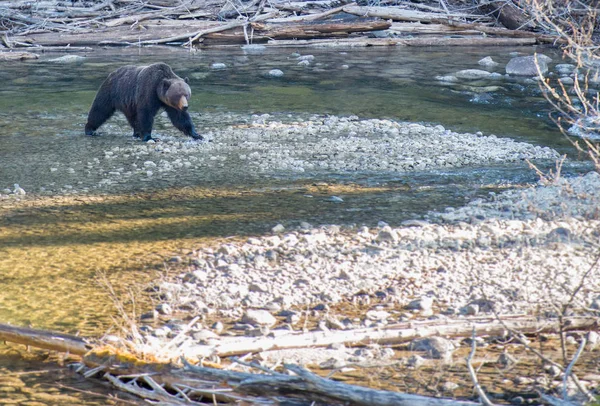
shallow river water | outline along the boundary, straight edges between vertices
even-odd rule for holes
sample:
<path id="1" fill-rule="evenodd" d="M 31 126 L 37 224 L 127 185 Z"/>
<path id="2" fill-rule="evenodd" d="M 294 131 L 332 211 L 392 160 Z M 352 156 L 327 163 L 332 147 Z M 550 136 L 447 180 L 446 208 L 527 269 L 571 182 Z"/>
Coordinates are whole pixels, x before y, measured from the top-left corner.
<path id="1" fill-rule="evenodd" d="M 116 307 L 107 294 L 107 282 L 121 295 L 169 270 L 164 261 L 220 239 L 263 233 L 280 222 L 290 228 L 304 221 L 313 224 L 376 224 L 381 220 L 393 224 L 500 190 L 536 181 L 535 174 L 523 163 L 404 173 L 384 171 L 251 171 L 236 149 L 223 164 L 179 170 L 139 181 L 124 177 L 107 183 L 107 171 L 125 172 L 131 156 L 119 150 L 137 145 L 124 118 L 118 114 L 104 126 L 100 137 L 84 137 L 83 130 L 88 109 L 99 85 L 109 72 L 122 65 L 167 61 L 179 76 L 189 76 L 193 94 L 189 109 L 200 133 L 250 123 L 253 115 L 267 114 L 280 121 L 310 120 L 313 115 L 353 116 L 439 124 L 454 131 L 491 134 L 553 148 L 576 158 L 570 145 L 546 117 L 548 109 L 534 82 L 502 80 L 493 92 L 458 86 L 442 86 L 434 77 L 463 69 L 480 68 L 476 61 L 490 54 L 499 64 L 499 73 L 515 49 L 424 49 L 414 48 L 322 49 L 277 49 L 244 51 L 238 48 L 189 52 L 173 47 L 103 49 L 81 54 L 87 58 L 79 63 L 64 64 L 48 61 L 60 55 L 45 55 L 32 62 L 4 63 L 0 72 L 0 235 L 0 322 L 95 335 L 107 331 Z M 155 136 L 181 137 L 163 117 L 155 122 Z M 28 193 L 20 200 L 7 196 L 16 183 Z M 315 55 L 309 66 L 300 66 L 295 53 Z M 565 167 L 567 172 L 577 172 L 587 167 L 575 159 Z M 333 195 L 348 197 L 338 206 L 325 200 Z M 266 76 L 270 69 L 281 69 L 285 75 L 279 79 Z M 139 313 L 150 305 L 142 300 L 132 305 Z M 306 193 L 324 197 L 307 203 Z M 213 63 L 225 63 L 226 69 L 211 69 Z M 532 54 L 534 48 L 518 48 L 519 53 Z M 560 63 L 553 51 L 546 51 Z"/>

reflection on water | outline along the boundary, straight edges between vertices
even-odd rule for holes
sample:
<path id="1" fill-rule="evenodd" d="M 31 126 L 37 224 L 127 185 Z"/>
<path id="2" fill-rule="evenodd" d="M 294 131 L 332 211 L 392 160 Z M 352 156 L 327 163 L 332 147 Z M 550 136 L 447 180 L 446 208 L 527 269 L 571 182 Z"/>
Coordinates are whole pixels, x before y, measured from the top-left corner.
<path id="1" fill-rule="evenodd" d="M 330 223 L 375 225 L 380 219 L 392 224 L 449 206 L 456 206 L 505 186 L 535 181 L 535 175 L 523 164 L 418 173 L 336 173 L 332 172 L 255 174 L 245 170 L 243 161 L 233 157 L 224 168 L 199 173 L 182 170 L 170 178 L 142 183 L 122 182 L 105 189 L 93 189 L 106 175 L 98 165 L 88 165 L 106 157 L 106 152 L 135 142 L 123 116 L 118 114 L 105 125 L 102 137 L 84 137 L 83 132 L 87 111 L 98 87 L 110 71 L 126 63 L 139 64 L 167 61 L 180 76 L 189 76 L 193 93 L 190 109 L 199 130 L 246 123 L 252 114 L 269 113 L 282 120 L 292 113 L 294 118 L 322 114 L 439 123 L 453 130 L 492 133 L 571 152 L 570 146 L 545 118 L 546 103 L 540 98 L 535 84 L 503 81 L 496 92 L 480 94 L 440 85 L 434 77 L 463 69 L 478 68 L 477 61 L 490 54 L 490 49 L 430 49 L 398 48 L 348 50 L 330 49 L 270 49 L 260 54 L 246 54 L 238 48 L 190 52 L 177 48 L 157 48 L 97 50 L 89 53 L 84 63 L 69 65 L 47 62 L 53 56 L 43 56 L 41 60 L 4 64 L 0 74 L 0 191 L 17 183 L 29 193 L 23 201 L 0 199 L 0 321 L 95 335 L 107 330 L 115 308 L 96 279 L 100 271 L 122 294 L 139 282 L 149 282 L 171 254 L 186 255 L 195 248 L 222 238 L 265 232 L 280 221 L 290 228 L 304 221 L 317 225 Z M 157 118 L 155 133 L 179 136 L 165 119 Z M 504 67 L 514 49 L 496 48 L 491 55 Z M 309 67 L 298 65 L 294 51 L 316 56 Z M 276 67 L 286 74 L 280 79 L 267 78 L 266 73 Z M 332 195 L 344 195 L 344 203 L 336 204 L 326 198 Z M 214 62 L 226 63 L 227 69 L 210 70 Z M 580 165 L 574 164 L 566 170 L 577 171 Z M 138 307 L 149 306 L 141 298 Z"/>

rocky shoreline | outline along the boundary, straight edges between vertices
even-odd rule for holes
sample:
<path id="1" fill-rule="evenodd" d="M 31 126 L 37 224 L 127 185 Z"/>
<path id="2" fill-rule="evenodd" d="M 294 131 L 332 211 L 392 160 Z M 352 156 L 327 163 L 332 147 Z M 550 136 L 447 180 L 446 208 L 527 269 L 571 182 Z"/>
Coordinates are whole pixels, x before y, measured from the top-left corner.
<path id="1" fill-rule="evenodd" d="M 188 264 L 189 271 L 179 274 L 175 281 L 160 285 L 167 297 L 178 297 L 176 305 L 186 305 L 202 313 L 217 310 L 227 317 L 242 318 L 245 308 L 265 308 L 276 314 L 294 307 L 309 307 L 323 310 L 343 300 L 371 297 L 394 303 L 395 307 L 406 310 L 399 316 L 387 315 L 396 319 L 410 317 L 405 311 L 421 309 L 427 317 L 435 306 L 436 312 L 449 315 L 489 313 L 526 313 L 539 306 L 550 308 L 551 304 L 562 303 L 564 292 L 571 291 L 598 256 L 598 229 L 597 208 L 600 201 L 600 177 L 595 171 L 584 176 L 559 180 L 555 185 L 503 192 L 490 202 L 476 201 L 460 209 L 450 209 L 443 213 L 430 213 L 428 221 L 410 220 L 395 229 L 381 221 L 377 228 L 328 226 L 313 228 L 306 223 L 302 229 L 288 230 L 281 224 L 275 226 L 271 235 L 250 238 L 244 243 L 223 244 L 213 249 L 201 249 L 190 254 L 188 258 L 174 257 L 170 262 Z M 577 300 L 579 308 L 592 306 L 598 287 L 592 282 Z M 295 319 L 288 314 L 288 321 Z"/>
<path id="2" fill-rule="evenodd" d="M 161 301 L 155 310 L 142 316 L 146 350 L 160 348 L 176 338 L 182 351 L 191 349 L 211 359 L 211 349 L 231 342 L 232 337 L 285 341 L 305 332 L 320 332 L 325 337 L 336 332 L 370 329 L 381 331 L 396 325 L 417 326 L 421 323 L 435 322 L 451 324 L 461 320 L 475 324 L 486 319 L 531 315 L 544 320 L 555 320 L 567 308 L 570 316 L 598 317 L 600 306 L 599 234 L 600 174 L 591 172 L 583 176 L 557 179 L 553 184 L 503 192 L 488 201 L 477 200 L 461 208 L 431 213 L 423 220 L 408 220 L 396 228 L 382 222 L 374 228 L 334 225 L 315 227 L 305 224 L 297 229 L 287 229 L 281 224 L 275 225 L 271 234 L 193 251 L 187 256 L 169 259 L 170 278 L 153 287 Z M 419 368 L 441 376 L 436 385 L 440 393 L 469 396 L 470 379 L 446 372 L 442 365 L 451 365 L 473 344 L 469 340 L 445 338 L 441 326 L 439 335 L 412 341 L 394 349 L 376 343 L 357 349 L 338 344 L 326 348 L 266 349 L 258 352 L 253 359 L 270 368 L 285 362 L 317 366 L 317 370 L 349 371 L 375 365 L 402 371 L 412 377 Z M 477 345 L 497 368 L 507 368 L 503 382 L 490 378 L 486 385 L 500 399 L 517 404 L 525 402 L 519 394 L 541 390 L 547 393 L 562 386 L 560 369 L 529 367 L 507 371 L 526 358 L 509 339 L 492 336 L 477 339 Z M 583 385 L 592 391 L 600 385 L 600 377 L 589 368 L 598 358 L 599 334 L 591 330 L 587 335 L 589 350 L 583 357 Z M 574 352 L 581 333 L 565 335 L 566 345 Z M 581 401 L 576 386 L 568 385 L 568 395 Z M 193 316 L 202 321 L 186 325 Z M 544 340 L 557 340 L 551 333 Z"/>

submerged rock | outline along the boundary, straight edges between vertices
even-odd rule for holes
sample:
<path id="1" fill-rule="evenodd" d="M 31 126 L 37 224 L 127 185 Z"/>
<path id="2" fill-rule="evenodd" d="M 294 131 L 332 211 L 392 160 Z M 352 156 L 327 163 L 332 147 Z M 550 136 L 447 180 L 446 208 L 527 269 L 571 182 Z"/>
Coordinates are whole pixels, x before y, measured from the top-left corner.
<path id="1" fill-rule="evenodd" d="M 539 67 L 539 71 L 542 75 L 548 72 L 547 57 L 545 58 L 541 55 L 530 55 L 532 56 L 517 57 L 510 60 L 506 67 L 506 73 L 510 75 L 523 76 L 538 76 L 538 67 Z"/>
<path id="2" fill-rule="evenodd" d="M 492 74 L 490 72 L 478 69 L 465 69 L 467 70 L 462 70 L 455 73 L 454 76 L 460 79 L 471 80 L 483 79 L 488 77 Z"/>
<path id="3" fill-rule="evenodd" d="M 64 56 L 52 59 L 49 60 L 49 62 L 66 64 L 75 63 L 81 63 L 87 58 L 76 55 L 66 55 Z"/>
<path id="4" fill-rule="evenodd" d="M 211 69 L 216 70 L 222 70 L 227 68 L 227 65 L 224 63 L 214 63 L 211 65 Z"/>

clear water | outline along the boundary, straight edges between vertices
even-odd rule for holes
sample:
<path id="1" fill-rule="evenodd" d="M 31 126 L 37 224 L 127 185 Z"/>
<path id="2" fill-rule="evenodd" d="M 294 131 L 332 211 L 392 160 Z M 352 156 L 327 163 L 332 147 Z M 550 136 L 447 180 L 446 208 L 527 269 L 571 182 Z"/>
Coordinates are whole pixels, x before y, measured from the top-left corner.
<path id="1" fill-rule="evenodd" d="M 0 192 L 16 183 L 29 192 L 26 200 L 0 199 L 0 278 L 3 288 L 0 297 L 0 321 L 98 336 L 110 326 L 115 309 L 97 275 L 104 274 L 120 294 L 132 286 L 151 280 L 170 255 L 184 255 L 196 246 L 228 237 L 262 233 L 281 221 L 289 227 L 304 221 L 314 224 L 375 224 L 382 219 L 392 224 L 450 206 L 456 206 L 495 190 L 536 181 L 536 176 L 524 163 L 416 173 L 336 173 L 323 171 L 303 174 L 274 173 L 270 175 L 247 173 L 242 160 L 212 172 L 184 171 L 169 179 L 141 184 L 126 181 L 105 190 L 92 187 L 104 176 L 103 172 L 82 174 L 86 163 L 116 147 L 136 143 L 122 115 L 106 123 L 103 137 L 86 137 L 82 134 L 87 112 L 97 89 L 109 72 L 122 65 L 167 61 L 180 76 L 189 76 L 193 92 L 190 109 L 199 130 L 246 122 L 252 114 L 272 113 L 275 117 L 309 117 L 314 114 L 356 115 L 362 118 L 379 118 L 440 124 L 455 131 L 484 132 L 554 148 L 574 159 L 564 169 L 573 174 L 590 167 L 577 159 L 572 147 L 547 119 L 547 106 L 536 85 L 522 80 L 500 81 L 496 92 L 480 94 L 464 88 L 442 86 L 434 77 L 463 69 L 478 68 L 477 61 L 490 54 L 503 67 L 514 48 L 473 49 L 465 48 L 269 49 L 259 53 L 246 53 L 238 48 L 216 49 L 192 53 L 174 46 L 90 51 L 82 63 L 62 64 L 47 61 L 58 55 L 44 55 L 36 61 L 3 64 L 0 75 Z M 354 196 L 341 206 L 315 199 L 309 203 L 303 196 L 308 190 L 318 195 L 312 184 L 328 182 L 326 194 L 339 192 Z M 310 67 L 299 66 L 293 52 L 316 56 Z M 165 121 L 157 120 L 154 132 L 177 135 Z M 276 68 L 285 71 L 282 79 L 268 78 L 265 73 Z M 211 70 L 211 64 L 226 63 L 225 70 Z M 138 311 L 151 305 L 140 298 Z M 519 48 L 520 53 L 532 53 L 534 48 Z M 559 64 L 558 55 L 546 50 Z M 88 194 L 72 193 L 87 188 Z M 544 168 L 553 163 L 539 163 Z"/>

